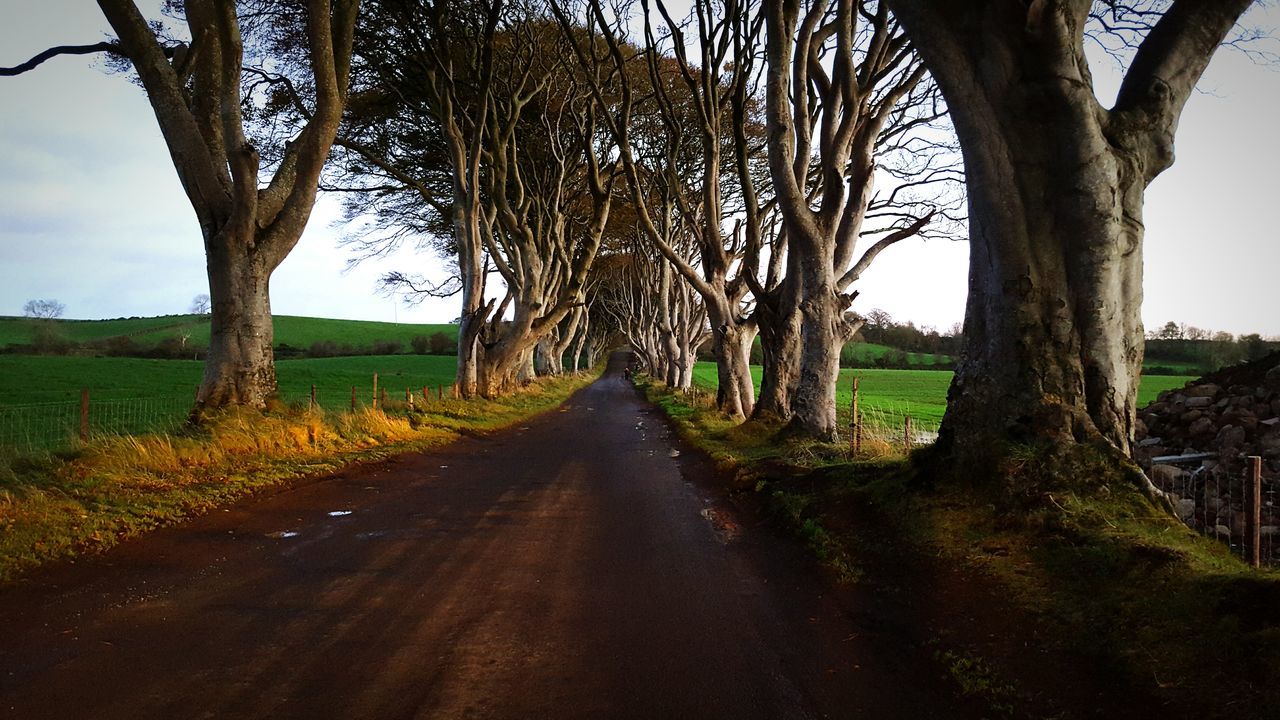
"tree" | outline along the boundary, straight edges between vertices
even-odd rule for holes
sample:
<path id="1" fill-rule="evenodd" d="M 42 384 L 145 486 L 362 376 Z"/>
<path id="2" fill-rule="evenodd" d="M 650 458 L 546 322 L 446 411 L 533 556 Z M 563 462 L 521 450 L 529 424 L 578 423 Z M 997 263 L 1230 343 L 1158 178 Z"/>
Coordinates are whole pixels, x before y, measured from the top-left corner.
<path id="1" fill-rule="evenodd" d="M 94 45 L 53 48 L 5 74 L 25 71 L 58 54 L 105 52 L 132 67 L 150 102 L 180 180 L 196 214 L 204 244 L 212 310 L 210 344 L 196 409 L 241 405 L 260 408 L 277 391 L 269 294 L 270 276 L 296 244 L 310 216 L 320 176 L 345 107 L 352 37 L 360 0 L 309 0 L 305 3 L 276 3 L 265 0 L 189 0 L 164 3 L 170 18 L 185 26 L 191 44 L 173 40 L 164 23 L 148 21 L 132 0 L 98 0 L 118 39 Z M 260 143 L 251 142 L 245 114 L 258 114 L 266 103 L 276 119 Z M 295 77 L 274 70 L 290 56 L 306 58 L 293 64 L 307 71 Z M 245 62 L 247 50 L 263 61 L 258 68 Z"/>
<path id="2" fill-rule="evenodd" d="M 782 340 L 772 354 L 777 380 L 770 385 L 780 395 L 789 394 L 787 409 L 775 400 L 774 411 L 789 420 L 789 432 L 832 442 L 837 437 L 836 390 L 840 349 L 858 330 L 862 322 L 847 312 L 858 292 L 849 290 L 883 250 L 922 232 L 939 210 L 934 201 L 906 200 L 906 196 L 937 183 L 955 182 L 959 174 L 946 164 L 920 163 L 893 193 L 877 202 L 875 196 L 877 161 L 895 145 L 916 155 L 910 136 L 946 114 L 935 88 L 910 43 L 883 3 L 864 0 L 766 0 L 763 7 L 767 58 L 766 110 L 770 175 L 787 239 L 787 276 L 777 297 L 761 301 L 770 307 Z M 877 228 L 871 223 L 876 216 L 892 219 Z M 869 235 L 872 242 L 857 252 L 858 241 Z M 929 158 L 943 158 L 943 152 L 922 151 Z"/>
<path id="3" fill-rule="evenodd" d="M 194 296 L 189 309 L 189 314 L 202 315 L 209 314 L 211 309 L 211 300 L 209 294 L 204 293 Z"/>
<path id="4" fill-rule="evenodd" d="M 964 353 L 952 384 L 940 442 L 952 451 L 986 453 L 1011 442 L 1041 441 L 1058 448 L 1099 440 L 1127 454 L 1133 438 L 1138 376 L 1143 359 L 1142 300 L 1143 195 L 1149 183 L 1172 164 L 1174 135 L 1181 111 L 1208 62 L 1252 0 L 1157 0 L 1126 3 L 1095 3 L 1088 0 L 966 0 L 884 0 L 903 25 L 946 97 L 965 159 L 968 189 L 971 253 Z M 1116 102 L 1108 109 L 1098 100 L 1083 48 L 1091 17 L 1110 26 L 1149 26 L 1128 36 L 1133 50 Z"/>
<path id="5" fill-rule="evenodd" d="M 457 256 L 458 282 L 447 284 L 462 293 L 463 311 L 459 337 L 459 386 L 463 396 L 500 394 L 531 375 L 536 349 L 542 344 L 541 356 L 572 340 L 588 274 L 608 224 L 615 173 L 606 161 L 612 146 L 596 127 L 597 103 L 568 58 L 561 32 L 536 3 L 469 2 L 374 1 L 360 35 L 356 83 L 361 97 L 389 99 L 385 106 L 368 103 L 369 113 L 349 122 L 339 143 L 348 153 L 361 207 L 389 213 L 386 225 L 448 236 L 442 247 Z M 506 291 L 500 300 L 484 297 L 489 272 L 499 275 Z M 545 366 L 555 372 L 561 362 L 550 359 Z M 404 28 L 404 33 L 387 34 L 386 27 Z"/>
<path id="6" fill-rule="evenodd" d="M 1269 350 L 1267 343 L 1258 333 L 1249 333 L 1241 336 L 1238 341 L 1246 360 L 1256 360 L 1266 355 Z"/>
<path id="7" fill-rule="evenodd" d="M 1156 334 L 1156 338 L 1164 340 L 1178 340 L 1183 339 L 1184 335 L 1183 331 L 1179 324 L 1173 321 L 1168 321 Z"/>
<path id="8" fill-rule="evenodd" d="M 1212 333 L 1208 330 L 1194 326 L 1186 326 L 1184 333 L 1187 339 L 1197 341 L 1208 340 L 1211 334 Z"/>
<path id="9" fill-rule="evenodd" d="M 54 299 L 34 299 L 26 302 L 23 307 L 23 313 L 25 317 L 36 319 L 47 320 L 55 319 L 61 317 L 65 310 L 65 305 Z"/>
<path id="10" fill-rule="evenodd" d="M 752 79 L 758 75 L 751 50 L 758 38 L 759 24 L 752 24 L 748 1 L 734 0 L 724 3 L 718 18 L 706 4 L 695 3 L 686 22 L 675 21 L 663 0 L 641 0 L 642 40 L 628 42 L 628 13 L 616 13 L 600 0 L 586 0 L 583 9 L 587 37 L 602 39 L 604 49 L 582 42 L 564 10 L 551 5 L 588 77 L 611 77 L 618 85 L 618 100 L 604 105 L 611 110 L 603 120 L 616 143 L 642 233 L 701 298 L 701 305 L 709 320 L 718 375 L 717 406 L 728 416 L 745 419 L 752 411 L 755 398 L 748 357 L 756 332 L 755 321 L 744 302 L 748 291 L 744 258 L 757 256 L 760 234 L 752 230 L 754 217 L 744 219 L 745 232 L 732 232 L 727 225 L 737 199 L 750 214 L 755 203 L 745 138 L 762 130 L 746 121 L 743 111 Z M 681 252 L 674 239 L 691 237 L 692 257 Z M 604 91 L 597 82 L 592 88 L 602 100 Z"/>

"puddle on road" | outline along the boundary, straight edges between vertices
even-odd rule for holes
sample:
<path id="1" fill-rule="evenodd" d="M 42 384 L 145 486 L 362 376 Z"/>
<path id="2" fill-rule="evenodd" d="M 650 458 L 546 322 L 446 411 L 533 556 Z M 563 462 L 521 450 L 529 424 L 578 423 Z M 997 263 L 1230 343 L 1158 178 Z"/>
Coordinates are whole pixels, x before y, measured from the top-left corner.
<path id="1" fill-rule="evenodd" d="M 713 508 L 705 508 L 700 511 L 700 515 L 710 523 L 716 536 L 719 541 L 726 544 L 737 539 L 741 531 L 740 527 L 728 514 Z"/>
<path id="2" fill-rule="evenodd" d="M 277 532 L 268 533 L 267 537 L 278 539 L 285 539 L 299 536 L 299 533 L 295 531 L 275 531 Z"/>
<path id="3" fill-rule="evenodd" d="M 349 515 L 353 513 L 349 510 L 338 510 L 327 513 L 329 517 L 339 517 Z"/>

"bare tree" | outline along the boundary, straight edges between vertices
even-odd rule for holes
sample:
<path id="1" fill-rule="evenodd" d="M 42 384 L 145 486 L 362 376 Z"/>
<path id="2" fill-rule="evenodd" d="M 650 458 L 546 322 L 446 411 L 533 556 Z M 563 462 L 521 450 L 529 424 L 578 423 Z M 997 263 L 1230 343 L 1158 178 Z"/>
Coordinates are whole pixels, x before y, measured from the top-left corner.
<path id="1" fill-rule="evenodd" d="M 448 250 L 457 257 L 456 291 L 461 293 L 456 382 L 462 397 L 472 397 L 478 392 L 477 361 L 481 351 L 480 334 L 496 303 L 486 299 L 485 234 L 494 220 L 486 214 L 482 193 L 482 149 L 493 110 L 493 47 L 504 9 L 502 0 L 461 3 L 448 0 L 382 0 L 370 3 L 361 28 L 359 61 L 356 68 L 359 97 L 371 103 L 361 124 L 348 126 L 338 144 L 348 152 L 347 166 L 357 174 L 367 174 L 367 165 L 380 170 L 382 178 L 355 188 L 386 198 L 404 198 L 400 208 L 393 205 L 389 227 L 415 229 L 419 226 L 405 220 L 421 216 L 424 206 L 447 223 L 450 240 Z M 419 159 L 425 146 L 431 157 L 425 161 Z M 412 143 L 401 142 L 406 135 L 414 136 Z"/>
<path id="2" fill-rule="evenodd" d="M 65 305 L 55 299 L 33 299 L 26 302 L 23 307 L 23 315 L 28 318 L 48 320 L 61 317 L 65 311 Z"/>
<path id="3" fill-rule="evenodd" d="M 457 280 L 425 288 L 405 274 L 390 278 L 398 286 L 439 294 L 461 291 L 463 304 L 459 349 L 459 385 L 463 395 L 499 395 L 532 374 L 534 367 L 577 333 L 574 324 L 562 326 L 582 304 L 586 279 L 608 223 L 615 171 L 601 159 L 612 154 L 611 143 L 597 128 L 596 100 L 583 84 L 576 63 L 567 63 L 563 37 L 537 1 L 510 3 L 380 0 L 370 3 L 369 22 L 361 34 L 357 81 L 360 113 L 354 113 L 338 143 L 347 154 L 343 188 L 361 193 L 348 208 L 377 212 L 386 235 L 361 248 L 371 255 L 408 236 L 437 235 L 436 248 L 457 257 Z M 489 271 L 500 278 L 506 293 L 499 299 L 484 299 Z M 390 35 L 382 29 L 394 26 L 404 30 Z"/>
<path id="4" fill-rule="evenodd" d="M 203 293 L 195 295 L 189 307 L 189 314 L 202 315 L 209 314 L 211 309 L 211 299 L 208 293 Z"/>
<path id="5" fill-rule="evenodd" d="M 747 288 L 742 258 L 758 254 L 749 244 L 760 240 L 757 233 L 734 233 L 728 225 L 733 199 L 748 194 L 739 183 L 733 141 L 736 132 L 748 132 L 748 126 L 734 127 L 734 97 L 743 96 L 759 70 L 741 50 L 759 37 L 744 3 L 730 0 L 718 15 L 706 3 L 695 3 L 687 20 L 675 20 L 663 0 L 641 0 L 642 42 L 627 43 L 628 13 L 608 11 L 601 0 L 586 0 L 582 20 L 591 37 L 599 37 L 605 46 L 603 53 L 594 45 L 575 43 L 575 54 L 586 69 L 612 65 L 612 75 L 619 85 L 619 98 L 604 121 L 617 143 L 640 226 L 649 240 L 700 296 L 709 319 L 718 373 L 717 403 L 722 413 L 744 419 L 754 408 L 754 388 L 749 368 L 749 352 L 757 330 L 746 302 Z M 664 185 L 681 213 L 691 220 L 686 226 L 695 238 L 696 258 L 680 254 L 650 207 L 652 179 L 665 178 Z M 636 123 L 637 105 L 648 102 L 669 142 L 647 144 Z M 684 136 L 697 161 L 693 168 L 686 164 L 677 141 Z M 572 26 L 568 14 L 557 9 L 557 16 L 566 31 Z M 648 77 L 643 79 L 635 71 L 640 62 Z"/>
<path id="6" fill-rule="evenodd" d="M 233 405 L 262 407 L 277 388 L 272 348 L 273 333 L 268 289 L 270 276 L 296 244 L 310 216 L 320 176 L 345 106 L 353 30 L 360 0 L 316 0 L 290 5 L 262 1 L 196 0 L 165 4 L 171 19 L 185 26 L 190 43 L 173 41 L 163 23 L 149 21 L 131 0 L 99 0 L 99 6 L 119 38 L 92 46 L 52 48 L 12 71 L 24 71 L 57 53 L 99 51 L 126 60 L 146 92 L 180 180 L 196 214 L 205 246 L 212 308 L 210 346 L 196 408 L 216 408 Z M 264 83 L 296 109 L 297 130 L 277 146 L 259 148 L 249 140 L 244 109 L 255 107 L 254 90 Z M 247 35 L 250 47 L 267 54 L 295 50 L 306 54 L 304 84 L 245 63 Z"/>
<path id="7" fill-rule="evenodd" d="M 884 4 L 867 0 L 767 0 L 764 4 L 768 67 L 766 102 L 771 176 L 786 238 L 787 272 L 776 297 L 769 302 L 775 328 L 771 368 L 777 376 L 769 388 L 779 396 L 768 405 L 775 415 L 789 412 L 791 433 L 833 441 L 837 434 L 835 395 L 841 347 L 856 333 L 862 321 L 847 311 L 857 293 L 849 290 L 883 250 L 922 231 L 936 213 L 932 202 L 905 200 L 911 189 L 954 181 L 959 174 L 944 161 L 936 165 L 926 162 L 877 204 L 875 190 L 877 154 L 895 146 L 907 147 L 911 133 L 929 126 L 946 114 L 925 69 Z M 858 241 L 869 235 L 872 241 L 859 255 L 855 252 Z M 877 215 L 890 219 L 887 223 L 868 222 Z M 789 409 L 780 401 L 789 392 Z M 943 156 L 926 150 L 927 158 Z"/>
<path id="8" fill-rule="evenodd" d="M 1137 383 L 1143 355 L 1142 300 L 1143 196 L 1148 183 L 1172 164 L 1174 135 L 1182 109 L 1213 54 L 1253 0 L 1170 0 L 1106 3 L 1083 0 L 1039 0 L 1023 3 L 1000 0 L 885 0 L 905 27 L 946 97 L 965 157 L 971 237 L 970 283 L 965 330 L 965 351 L 953 383 L 940 441 L 954 450 L 984 452 L 1005 442 L 1041 439 L 1059 446 L 1101 440 L 1127 453 L 1133 437 Z M 1115 104 L 1106 108 L 1097 98 L 1083 47 L 1092 13 L 1114 25 L 1117 18 L 1130 27 L 1131 58 Z"/>

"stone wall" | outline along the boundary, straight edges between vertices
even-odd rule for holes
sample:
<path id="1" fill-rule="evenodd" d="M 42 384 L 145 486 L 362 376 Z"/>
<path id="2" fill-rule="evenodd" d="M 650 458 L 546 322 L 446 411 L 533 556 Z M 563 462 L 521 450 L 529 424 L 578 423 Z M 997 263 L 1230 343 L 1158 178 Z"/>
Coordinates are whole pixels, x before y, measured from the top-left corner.
<path id="1" fill-rule="evenodd" d="M 1162 393 L 1155 402 L 1139 411 L 1135 457 L 1159 488 L 1174 495 L 1179 515 L 1193 527 L 1237 544 L 1244 534 L 1246 456 L 1254 455 L 1263 457 L 1263 534 L 1280 544 L 1280 509 L 1276 503 L 1280 489 L 1280 353 L 1274 353 L 1259 360 L 1218 371 L 1182 388 Z M 1152 461 L 1159 456 L 1217 453 L 1217 457 L 1192 463 Z"/>

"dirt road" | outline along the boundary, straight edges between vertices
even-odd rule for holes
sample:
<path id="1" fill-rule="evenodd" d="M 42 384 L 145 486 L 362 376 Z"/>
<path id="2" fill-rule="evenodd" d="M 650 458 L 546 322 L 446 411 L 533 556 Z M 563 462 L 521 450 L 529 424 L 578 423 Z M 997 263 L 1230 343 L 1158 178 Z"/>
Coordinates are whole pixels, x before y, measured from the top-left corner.
<path id="1" fill-rule="evenodd" d="M 556 411 L 511 430 L 360 468 L 167 529 L 78 564 L 49 568 L 0 591 L 0 715 L 24 718 L 941 718 L 958 716 L 922 651 L 896 647 L 873 619 L 839 609 L 801 548 L 762 529 L 747 527 L 717 498 L 701 461 L 676 454 L 663 421 L 621 377 L 617 357 L 607 375 Z"/>

